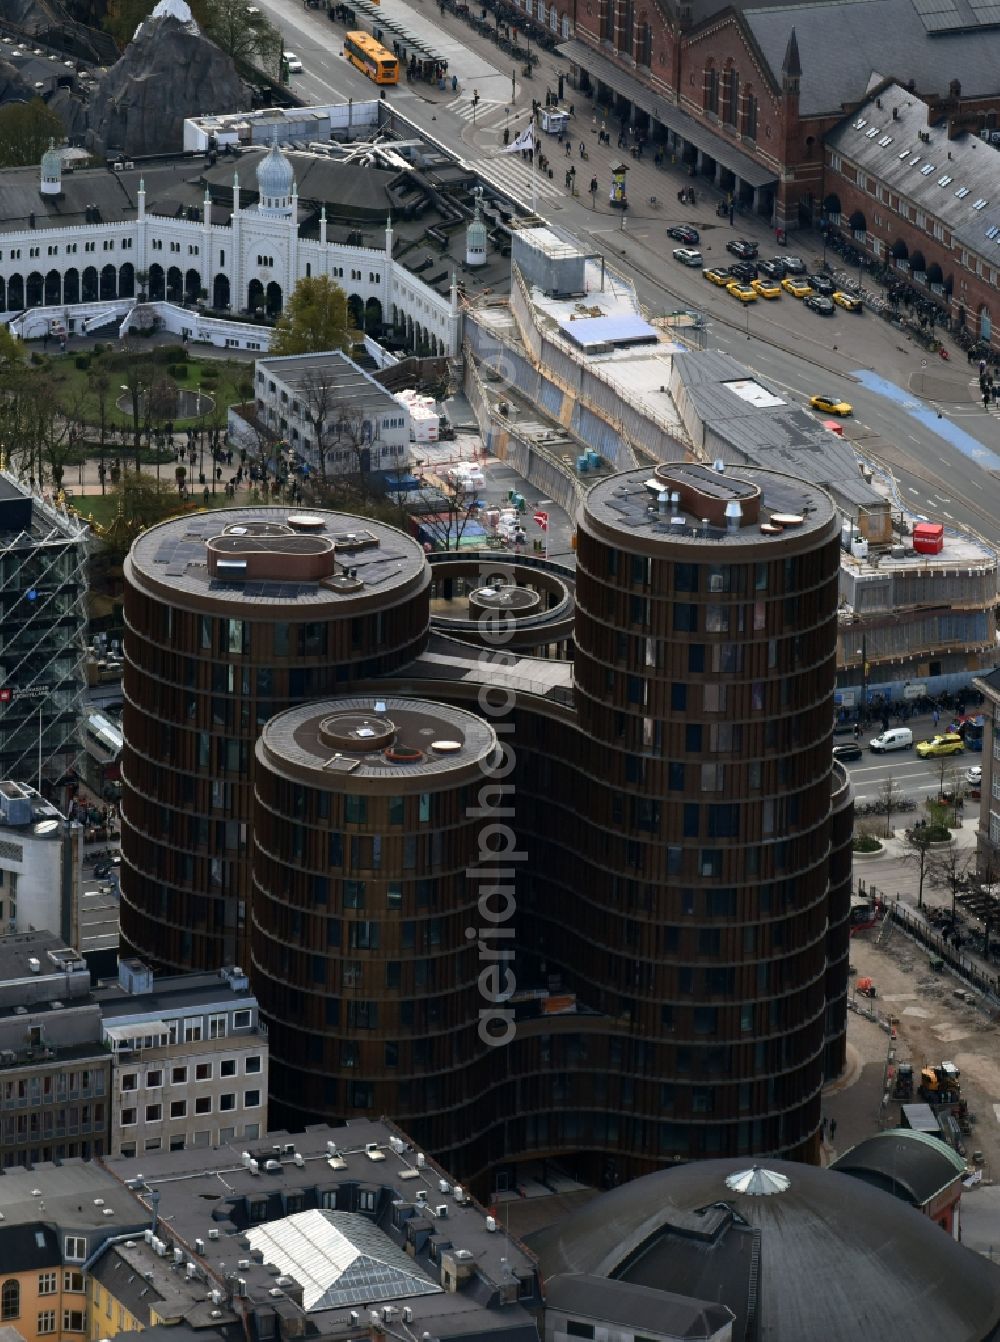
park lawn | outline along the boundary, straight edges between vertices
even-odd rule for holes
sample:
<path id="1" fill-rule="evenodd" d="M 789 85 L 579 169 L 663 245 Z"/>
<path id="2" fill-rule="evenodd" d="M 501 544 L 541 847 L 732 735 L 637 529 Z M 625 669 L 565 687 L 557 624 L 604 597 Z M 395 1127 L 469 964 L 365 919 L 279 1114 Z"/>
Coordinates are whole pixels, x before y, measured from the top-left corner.
<path id="1" fill-rule="evenodd" d="M 183 379 L 172 378 L 166 365 L 157 365 L 156 370 L 180 388 L 193 392 L 203 385 L 206 375 L 217 377 L 216 386 L 207 388 L 204 394 L 214 399 L 214 407 L 200 417 L 177 418 L 174 422 L 175 429 L 198 428 L 199 424 L 206 428 L 225 428 L 228 407 L 241 401 L 239 385 L 252 375 L 252 365 L 229 360 L 205 358 L 190 360 L 187 365 L 187 377 Z M 66 407 L 80 406 L 83 419 L 92 429 L 99 422 L 99 405 L 89 385 L 89 373 L 101 365 L 101 356 L 93 357 L 89 371 L 77 368 L 75 361 L 76 355 L 72 352 L 65 355 L 50 356 L 50 375 L 55 394 Z M 131 415 L 118 410 L 115 401 L 124 394 L 119 389 L 125 379 L 121 369 L 109 368 L 107 372 L 110 388 L 107 409 L 107 423 L 110 428 L 131 427 Z"/>
<path id="2" fill-rule="evenodd" d="M 70 506 L 83 520 L 93 522 L 102 527 L 106 527 L 114 518 L 118 504 L 117 494 L 110 494 L 103 495 L 98 494 L 74 496 L 69 501 Z M 214 495 L 210 494 L 207 509 L 233 506 L 223 489 Z M 200 492 L 196 495 L 198 507 L 190 511 L 197 512 L 206 511 L 206 506 Z"/>

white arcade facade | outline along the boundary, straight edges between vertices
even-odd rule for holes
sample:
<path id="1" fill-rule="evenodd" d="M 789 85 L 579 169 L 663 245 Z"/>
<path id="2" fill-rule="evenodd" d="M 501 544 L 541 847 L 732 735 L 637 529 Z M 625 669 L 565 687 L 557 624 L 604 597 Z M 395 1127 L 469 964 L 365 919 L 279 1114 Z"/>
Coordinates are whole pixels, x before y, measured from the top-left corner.
<path id="1" fill-rule="evenodd" d="M 83 329 L 84 313 L 74 314 L 74 308 L 99 303 L 144 296 L 152 302 L 201 302 L 217 312 L 278 315 L 299 278 L 329 274 L 346 292 L 351 308 L 393 327 L 411 351 L 421 354 L 455 356 L 460 348 L 460 313 L 454 276 L 448 294 L 441 295 L 392 259 L 393 227 L 386 221 L 384 250 L 328 241 L 325 206 L 320 214 L 318 238 L 300 235 L 297 190 L 293 165 L 276 144 L 256 163 L 257 203 L 242 206 L 238 172 L 233 175 L 232 210 L 227 224 L 213 223 L 213 200 L 206 189 L 200 211 L 178 206 L 175 217 L 147 210 L 145 181 L 139 181 L 132 217 L 113 219 L 96 205 L 70 210 L 64 223 L 54 208 L 64 191 L 59 152 L 51 148 L 43 157 L 37 214 L 32 208 L 29 228 L 0 232 L 0 320 L 8 322 L 33 309 L 71 333 Z M 74 193 L 86 192 L 85 174 L 75 174 Z"/>

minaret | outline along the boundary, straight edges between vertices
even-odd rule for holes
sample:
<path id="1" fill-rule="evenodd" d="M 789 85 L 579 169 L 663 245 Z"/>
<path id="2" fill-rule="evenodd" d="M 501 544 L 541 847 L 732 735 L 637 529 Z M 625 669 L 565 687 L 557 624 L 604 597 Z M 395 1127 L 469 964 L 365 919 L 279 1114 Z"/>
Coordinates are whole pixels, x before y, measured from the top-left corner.
<path id="1" fill-rule="evenodd" d="M 203 224 L 206 229 L 211 226 L 211 219 L 212 199 L 210 189 L 206 186 L 203 202 Z"/>
<path id="2" fill-rule="evenodd" d="M 43 154 L 40 167 L 41 169 L 39 190 L 41 195 L 57 196 L 62 193 L 61 179 L 62 163 L 62 155 L 56 148 L 54 139 L 50 139 L 48 150 Z"/>
<path id="3" fill-rule="evenodd" d="M 327 218 L 325 205 L 322 205 L 319 223 L 320 233 L 320 243 L 324 248 L 327 244 Z"/>
<path id="4" fill-rule="evenodd" d="M 393 253 L 394 237 L 391 216 L 388 216 L 386 221 L 385 234 L 385 251 L 387 259 L 391 261 Z"/>
<path id="5" fill-rule="evenodd" d="M 487 251 L 487 229 L 481 218 L 481 200 L 483 192 L 481 187 L 477 187 L 473 193 L 475 203 L 473 220 L 468 224 L 466 232 L 466 266 L 471 267 L 477 267 L 485 264 L 488 258 Z"/>
<path id="6" fill-rule="evenodd" d="M 234 172 L 233 177 L 233 216 L 239 215 L 240 210 L 240 193 L 239 176 L 238 172 Z"/>
<path id="7" fill-rule="evenodd" d="M 140 179 L 137 196 L 137 213 L 140 220 L 145 219 L 146 196 L 144 184 L 144 179 Z"/>

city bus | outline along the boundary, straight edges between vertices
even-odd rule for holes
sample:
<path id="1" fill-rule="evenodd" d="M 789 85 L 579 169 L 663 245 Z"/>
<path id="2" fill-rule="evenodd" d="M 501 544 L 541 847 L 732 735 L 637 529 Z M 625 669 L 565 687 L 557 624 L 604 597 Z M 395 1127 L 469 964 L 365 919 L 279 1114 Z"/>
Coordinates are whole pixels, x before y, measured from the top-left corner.
<path id="1" fill-rule="evenodd" d="M 351 63 L 378 85 L 395 85 L 398 81 L 398 59 L 367 32 L 360 31 L 350 31 L 344 37 L 344 54 Z"/>

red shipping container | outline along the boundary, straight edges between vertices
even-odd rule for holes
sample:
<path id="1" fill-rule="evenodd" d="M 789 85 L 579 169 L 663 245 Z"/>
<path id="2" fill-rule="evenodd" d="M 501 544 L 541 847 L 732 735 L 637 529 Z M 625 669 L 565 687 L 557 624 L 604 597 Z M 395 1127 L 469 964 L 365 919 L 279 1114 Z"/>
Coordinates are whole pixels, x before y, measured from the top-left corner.
<path id="1" fill-rule="evenodd" d="M 944 525 L 935 523 L 921 522 L 915 525 L 913 529 L 913 545 L 916 552 L 924 554 L 936 554 L 942 552 L 944 540 Z"/>

